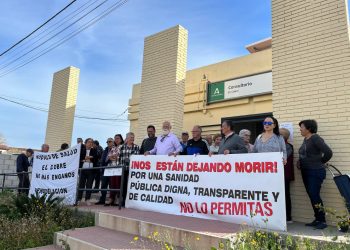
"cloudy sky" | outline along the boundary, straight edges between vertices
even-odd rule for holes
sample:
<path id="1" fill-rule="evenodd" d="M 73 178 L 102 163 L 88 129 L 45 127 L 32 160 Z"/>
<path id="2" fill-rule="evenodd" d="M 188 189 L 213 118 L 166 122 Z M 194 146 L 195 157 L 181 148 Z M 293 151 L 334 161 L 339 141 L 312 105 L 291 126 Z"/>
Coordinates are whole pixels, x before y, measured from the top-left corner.
<path id="1" fill-rule="evenodd" d="M 130 129 L 126 114 L 119 116 L 127 108 L 133 84 L 141 81 L 141 75 L 144 37 L 179 24 L 189 30 L 188 59 L 187 69 L 191 69 L 248 54 L 244 47 L 248 44 L 271 36 L 271 6 L 269 0 L 176 0 L 131 0 L 100 21 L 55 49 L 23 67 L 6 74 L 70 33 L 76 31 L 93 18 L 118 1 L 114 0 L 78 0 L 42 29 L 44 38 L 36 37 L 37 33 L 21 46 L 0 57 L 0 97 L 5 98 L 42 109 L 48 109 L 53 73 L 71 65 L 81 69 L 76 114 L 93 117 L 113 118 L 118 116 L 122 121 L 93 121 L 75 118 L 73 136 L 73 143 L 76 137 L 92 137 L 104 143 L 106 138 L 118 133 L 125 134 Z M 42 24 L 69 3 L 71 0 L 48 1 L 44 0 L 1 0 L 0 5 L 1 12 L 0 19 L 0 54 Z M 44 141 L 48 113 L 31 109 L 0 99 L 0 132 L 6 139 L 9 146 L 39 148 Z M 23 58 L 15 60 L 25 52 L 46 40 L 66 26 L 73 14 L 90 5 L 89 9 L 102 3 L 100 7 L 65 31 Z M 53 26 L 59 21 L 67 23 L 50 34 L 49 32 L 60 24 Z"/>

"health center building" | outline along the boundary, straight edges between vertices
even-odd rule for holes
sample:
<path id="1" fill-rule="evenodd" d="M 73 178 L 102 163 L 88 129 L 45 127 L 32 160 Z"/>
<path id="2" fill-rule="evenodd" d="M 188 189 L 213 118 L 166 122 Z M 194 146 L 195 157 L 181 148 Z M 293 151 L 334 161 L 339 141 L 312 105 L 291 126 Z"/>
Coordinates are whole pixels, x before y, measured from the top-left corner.
<path id="1" fill-rule="evenodd" d="M 182 131 L 190 131 L 194 125 L 201 125 L 204 135 L 220 133 L 220 126 L 223 120 L 232 120 L 236 133 L 245 128 L 252 132 L 252 144 L 263 129 L 262 122 L 265 116 L 274 115 L 282 125 L 290 130 L 295 152 L 295 159 L 303 139 L 300 135 L 298 123 L 304 119 L 316 119 L 319 126 L 319 133 L 331 147 L 334 153 L 331 163 L 345 173 L 350 173 L 350 51 L 347 0 L 331 0 L 327 1 L 317 0 L 299 2 L 290 0 L 286 1 L 272 0 L 272 37 L 247 45 L 247 55 L 189 70 L 186 69 L 188 32 L 183 26 L 176 26 L 145 38 L 141 83 L 135 84 L 129 102 L 129 112 L 130 130 L 136 134 L 136 143 L 140 144 L 143 138 L 147 137 L 146 130 L 147 126 L 153 124 L 159 132 L 163 121 L 168 120 L 172 123 L 172 131 L 180 138 Z M 302 182 L 300 172 L 295 168 L 295 181 L 291 183 L 292 205 L 292 216 L 295 221 L 309 222 L 313 217 L 313 211 Z M 344 201 L 329 173 L 322 187 L 321 196 L 326 207 L 331 207 L 339 211 L 345 211 Z"/>

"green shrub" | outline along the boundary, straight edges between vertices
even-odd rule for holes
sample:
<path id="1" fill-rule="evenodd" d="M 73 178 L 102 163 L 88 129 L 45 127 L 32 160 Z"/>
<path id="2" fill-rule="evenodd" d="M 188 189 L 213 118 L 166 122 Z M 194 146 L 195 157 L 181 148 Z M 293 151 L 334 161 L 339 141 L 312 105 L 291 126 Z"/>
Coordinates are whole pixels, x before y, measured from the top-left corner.
<path id="1" fill-rule="evenodd" d="M 24 195 L 17 195 L 12 192 L 7 191 L 0 193 L 0 250 L 5 249 L 10 250 L 30 248 L 52 244 L 53 242 L 54 232 L 76 228 L 85 227 L 94 225 L 94 214 L 85 212 L 81 212 L 76 209 L 71 208 L 62 204 L 62 199 L 54 198 L 50 195 L 45 195 L 41 197 L 38 194 L 28 197 Z"/>

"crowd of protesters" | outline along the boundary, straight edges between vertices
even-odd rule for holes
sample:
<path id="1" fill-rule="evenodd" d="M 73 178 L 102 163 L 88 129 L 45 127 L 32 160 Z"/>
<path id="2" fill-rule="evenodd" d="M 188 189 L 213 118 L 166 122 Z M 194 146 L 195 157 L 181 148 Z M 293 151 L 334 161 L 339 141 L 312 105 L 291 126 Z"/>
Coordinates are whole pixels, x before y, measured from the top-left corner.
<path id="1" fill-rule="evenodd" d="M 251 145 L 251 131 L 243 129 L 236 135 L 232 121 L 226 120 L 221 125 L 221 132 L 213 136 L 209 134 L 202 138 L 202 129 L 199 125 L 193 126 L 191 139 L 188 132 L 182 132 L 180 141 L 171 131 L 172 127 L 170 121 L 165 121 L 162 125 L 162 131 L 157 137 L 154 125 L 149 125 L 146 129 L 148 137 L 143 140 L 140 146 L 134 144 L 135 136 L 132 132 L 127 133 L 124 141 L 122 134 L 117 134 L 112 138 L 108 138 L 106 142 L 107 146 L 103 150 L 98 141 L 88 137 L 83 144 L 82 138 L 77 138 L 77 143 L 81 143 L 80 168 L 112 167 L 121 165 L 125 166 L 124 178 L 122 181 L 120 176 L 104 176 L 104 168 L 80 172 L 79 189 L 85 189 L 85 204 L 90 205 L 91 193 L 101 189 L 100 199 L 94 204 L 112 206 L 118 205 L 119 198 L 122 194 L 123 207 L 126 196 L 130 157 L 132 155 L 166 155 L 170 156 L 187 155 L 239 154 L 246 153 L 281 152 L 283 157 L 285 184 L 286 214 L 287 222 L 292 222 L 291 210 L 292 206 L 290 194 L 290 182 L 294 180 L 293 146 L 289 142 L 290 131 L 284 128 L 280 128 L 276 118 L 269 116 L 263 120 L 263 132 L 257 136 L 255 143 Z M 299 123 L 300 132 L 304 139 L 299 151 L 299 159 L 296 166 L 300 169 L 305 188 L 314 210 L 314 221 L 305 225 L 319 229 L 327 228 L 324 212 L 317 207 L 323 204 L 320 195 L 321 186 L 326 174 L 324 166 L 332 157 L 332 150 L 317 133 L 317 124 L 315 120 L 304 120 Z M 20 155 L 17 160 L 17 169 L 20 187 L 29 187 L 28 169 L 29 163 L 28 159 L 33 153 L 32 149 L 28 149 L 25 154 Z M 78 191 L 78 205 L 82 203 L 83 197 L 83 191 Z M 49 152 L 49 145 L 44 144 L 41 152 Z M 63 143 L 60 150 L 66 150 L 70 145 Z M 123 182 L 123 193 L 119 192 Z M 112 189 L 108 196 L 107 189 Z M 25 193 L 29 190 L 18 190 Z"/>

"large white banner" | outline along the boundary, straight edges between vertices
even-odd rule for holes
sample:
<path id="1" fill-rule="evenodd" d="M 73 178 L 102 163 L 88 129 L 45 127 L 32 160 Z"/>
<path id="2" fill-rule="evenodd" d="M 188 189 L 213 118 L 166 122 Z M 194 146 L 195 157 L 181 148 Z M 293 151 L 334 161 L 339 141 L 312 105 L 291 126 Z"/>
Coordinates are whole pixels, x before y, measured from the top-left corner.
<path id="1" fill-rule="evenodd" d="M 75 203 L 76 197 L 77 182 L 79 165 L 81 144 L 77 145 L 64 151 L 56 152 L 50 152 L 46 153 L 40 152 L 34 152 L 32 176 L 30 190 L 29 194 L 34 194 L 37 192 L 41 195 L 54 193 L 54 197 L 60 196 L 65 198 L 63 202 L 68 205 L 72 205 Z"/>
<path id="2" fill-rule="evenodd" d="M 144 156 L 132 155 L 131 159 L 126 207 L 157 212 L 230 222 L 240 224 L 245 224 L 276 230 L 286 231 L 285 197 L 284 188 L 284 173 L 282 159 L 282 153 L 258 153 L 256 154 L 216 155 L 210 156 L 179 156 L 175 157 L 163 156 Z"/>

